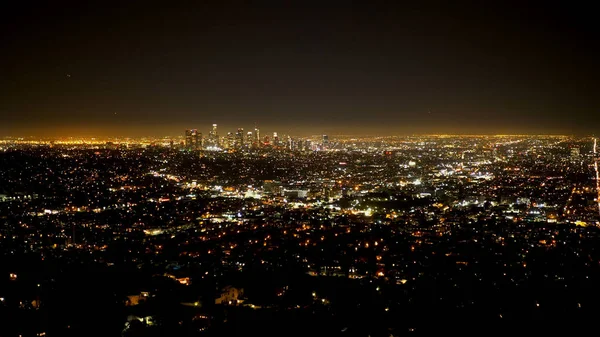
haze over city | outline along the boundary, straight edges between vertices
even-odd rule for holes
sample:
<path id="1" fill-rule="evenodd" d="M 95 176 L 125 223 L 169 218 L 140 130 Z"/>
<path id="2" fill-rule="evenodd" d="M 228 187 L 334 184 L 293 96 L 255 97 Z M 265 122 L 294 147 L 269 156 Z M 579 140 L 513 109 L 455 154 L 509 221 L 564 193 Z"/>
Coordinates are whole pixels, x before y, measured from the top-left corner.
<path id="1" fill-rule="evenodd" d="M 541 6 L 520 2 L 403 3 L 389 2 L 332 5 L 301 2 L 255 3 L 228 1 L 210 3 L 158 6 L 152 4 L 76 2 L 63 7 L 53 3 L 3 3 L 0 24 L 3 45 L 0 111 L 0 136 L 146 136 L 179 135 L 186 128 L 203 128 L 217 122 L 223 130 L 257 124 L 264 129 L 300 135 L 317 134 L 380 134 L 384 135 L 433 133 L 536 134 L 594 134 L 599 120 L 597 90 L 598 30 L 591 5 L 549 4 Z"/>

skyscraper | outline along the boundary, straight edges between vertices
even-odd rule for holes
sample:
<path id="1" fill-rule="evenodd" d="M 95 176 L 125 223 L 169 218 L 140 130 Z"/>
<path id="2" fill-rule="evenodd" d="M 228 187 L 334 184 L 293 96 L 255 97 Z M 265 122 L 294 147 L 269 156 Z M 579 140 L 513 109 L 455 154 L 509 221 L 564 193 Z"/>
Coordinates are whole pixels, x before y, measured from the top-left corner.
<path id="1" fill-rule="evenodd" d="M 251 131 L 248 131 L 246 137 L 245 143 L 247 147 L 252 147 L 253 141 L 254 141 L 253 134 Z"/>
<path id="2" fill-rule="evenodd" d="M 213 124 L 212 126 L 212 130 L 209 133 L 209 142 L 208 146 L 215 147 L 219 147 L 219 140 L 217 130 L 217 124 Z"/>
<path id="3" fill-rule="evenodd" d="M 273 144 L 274 146 L 278 146 L 280 145 L 280 141 L 278 135 L 278 133 L 277 132 L 273 132 Z"/>
<path id="4" fill-rule="evenodd" d="M 253 143 L 254 147 L 260 147 L 261 145 L 260 137 L 260 133 L 259 128 L 255 126 L 254 133 L 254 141 Z"/>
<path id="5" fill-rule="evenodd" d="M 200 148 L 202 140 L 200 139 L 202 138 L 201 133 L 198 133 L 197 129 L 187 129 L 189 130 L 185 130 L 185 148 L 189 150 L 196 150 Z"/>
<path id="6" fill-rule="evenodd" d="M 235 136 L 235 147 L 236 149 L 240 149 L 244 147 L 244 129 L 242 128 L 238 128 L 238 129 Z"/>
<path id="7" fill-rule="evenodd" d="M 226 144 L 228 149 L 232 149 L 235 148 L 235 137 L 233 133 L 228 131 L 226 139 Z"/>
<path id="8" fill-rule="evenodd" d="M 312 142 L 309 140 L 305 140 L 304 143 L 304 151 L 307 152 L 311 151 L 312 149 Z"/>
<path id="9" fill-rule="evenodd" d="M 185 130 L 185 147 L 186 149 L 190 149 L 192 145 L 192 130 Z"/>

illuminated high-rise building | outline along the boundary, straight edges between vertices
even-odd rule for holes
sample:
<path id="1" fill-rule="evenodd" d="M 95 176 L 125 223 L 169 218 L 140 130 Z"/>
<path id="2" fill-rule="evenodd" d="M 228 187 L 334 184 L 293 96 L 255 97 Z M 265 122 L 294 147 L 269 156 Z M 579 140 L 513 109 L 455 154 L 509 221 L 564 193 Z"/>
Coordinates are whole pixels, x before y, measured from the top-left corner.
<path id="1" fill-rule="evenodd" d="M 240 149 L 244 147 L 244 129 L 242 128 L 238 128 L 235 137 L 235 147 L 236 149 Z"/>
<path id="2" fill-rule="evenodd" d="M 235 136 L 232 132 L 228 132 L 227 135 L 225 142 L 227 148 L 231 149 L 235 148 Z"/>
<path id="3" fill-rule="evenodd" d="M 185 130 L 185 148 L 187 149 L 191 148 L 192 140 L 192 130 Z"/>
<path id="4" fill-rule="evenodd" d="M 212 126 L 212 130 L 209 133 L 208 142 L 209 142 L 208 146 L 215 147 L 219 147 L 219 140 L 217 130 L 217 124 L 213 124 Z"/>
<path id="5" fill-rule="evenodd" d="M 322 149 L 324 149 L 324 150 L 329 148 L 329 136 L 327 135 L 322 135 Z"/>
<path id="6" fill-rule="evenodd" d="M 253 132 L 249 131 L 248 130 L 246 137 L 245 143 L 247 147 L 251 147 L 254 141 Z"/>
<path id="7" fill-rule="evenodd" d="M 260 132 L 259 128 L 255 126 L 254 133 L 254 139 L 253 143 L 254 147 L 260 147 L 261 145 L 260 136 Z"/>
<path id="8" fill-rule="evenodd" d="M 304 149 L 302 149 L 306 152 L 308 152 L 312 150 L 312 142 L 309 140 L 305 140 L 304 143 Z"/>
<path id="9" fill-rule="evenodd" d="M 198 133 L 197 129 L 187 129 L 189 130 L 185 130 L 185 148 L 191 150 L 196 150 L 200 148 L 202 144 L 202 137 L 201 133 Z"/>
<path id="10" fill-rule="evenodd" d="M 278 146 L 280 145 L 280 141 L 278 135 L 278 133 L 277 132 L 273 132 L 273 144 L 274 146 Z"/>

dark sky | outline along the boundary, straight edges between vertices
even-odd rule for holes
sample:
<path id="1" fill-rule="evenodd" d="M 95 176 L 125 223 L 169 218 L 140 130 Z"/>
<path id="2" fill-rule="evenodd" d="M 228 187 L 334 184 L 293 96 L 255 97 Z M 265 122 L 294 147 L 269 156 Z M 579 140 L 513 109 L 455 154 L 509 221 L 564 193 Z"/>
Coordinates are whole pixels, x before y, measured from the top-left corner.
<path id="1" fill-rule="evenodd" d="M 596 12 L 594 5 L 564 1 L 560 4 L 498 1 L 432 3 L 424 1 L 318 1 L 280 1 L 265 2 L 251 1 L 127 2 L 3 1 L 0 7 L 0 135 L 175 135 L 192 126 L 207 132 L 211 123 L 218 123 L 221 132 L 258 125 L 264 130 L 296 134 L 315 133 L 352 134 L 461 133 L 594 133 L 600 130 L 599 39 Z"/>

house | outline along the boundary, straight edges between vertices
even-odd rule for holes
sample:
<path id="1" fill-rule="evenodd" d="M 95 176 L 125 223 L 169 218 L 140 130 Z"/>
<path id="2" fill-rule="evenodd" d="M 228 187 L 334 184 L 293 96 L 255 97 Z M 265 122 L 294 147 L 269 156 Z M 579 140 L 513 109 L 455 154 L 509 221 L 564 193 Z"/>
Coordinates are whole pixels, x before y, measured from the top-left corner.
<path id="1" fill-rule="evenodd" d="M 128 295 L 127 298 L 126 302 L 126 306 L 135 306 L 146 301 L 149 297 L 149 293 L 147 292 L 140 292 L 139 294 L 133 295 Z"/>
<path id="2" fill-rule="evenodd" d="M 232 286 L 228 286 L 223 288 L 219 297 L 215 299 L 215 304 L 231 305 L 235 305 L 243 303 L 242 297 L 243 295 L 243 288 L 236 288 Z"/>

